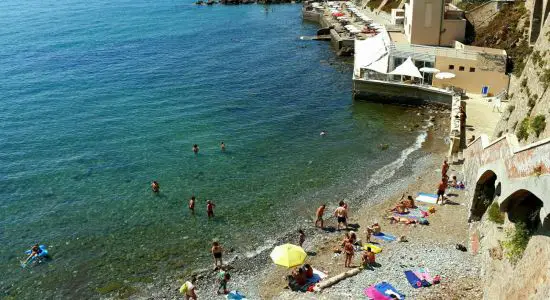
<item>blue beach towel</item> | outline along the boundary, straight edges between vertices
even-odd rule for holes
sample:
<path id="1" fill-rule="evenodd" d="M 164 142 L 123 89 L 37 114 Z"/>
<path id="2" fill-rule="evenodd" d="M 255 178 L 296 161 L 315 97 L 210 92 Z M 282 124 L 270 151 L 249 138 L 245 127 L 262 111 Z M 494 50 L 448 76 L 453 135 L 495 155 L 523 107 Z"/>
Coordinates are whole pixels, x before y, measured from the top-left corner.
<path id="1" fill-rule="evenodd" d="M 393 241 L 395 241 L 397 239 L 396 237 L 389 234 L 387 234 L 380 232 L 382 233 L 376 233 L 372 235 L 379 239 L 390 242 Z"/>
<path id="2" fill-rule="evenodd" d="M 409 271 L 404 271 L 405 277 L 406 275 L 407 280 L 414 289 L 422 287 L 422 283 L 420 279 L 417 275 L 415 275 L 413 271 L 407 270 Z"/>
<path id="3" fill-rule="evenodd" d="M 375 285 L 375 289 L 379 291 L 381 293 L 385 295 L 389 295 L 393 294 L 399 298 L 397 299 L 405 299 L 405 295 L 401 293 L 397 290 L 390 284 L 386 282 L 382 282 Z"/>
<path id="4" fill-rule="evenodd" d="M 436 204 L 437 198 L 439 197 L 435 194 L 421 193 L 419 193 L 415 200 L 416 201 L 423 202 L 427 203 Z"/>

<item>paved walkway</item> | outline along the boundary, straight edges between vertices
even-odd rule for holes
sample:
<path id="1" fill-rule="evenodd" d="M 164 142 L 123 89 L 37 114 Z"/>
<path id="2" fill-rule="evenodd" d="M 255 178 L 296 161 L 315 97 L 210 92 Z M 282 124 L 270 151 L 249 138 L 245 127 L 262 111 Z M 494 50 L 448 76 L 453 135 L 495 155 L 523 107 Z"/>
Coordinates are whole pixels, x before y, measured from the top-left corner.
<path id="1" fill-rule="evenodd" d="M 486 134 L 491 138 L 493 135 L 496 126 L 501 117 L 501 113 L 494 109 L 493 111 L 493 102 L 488 102 L 487 98 L 480 97 L 482 95 L 470 94 L 466 94 L 469 98 L 465 100 L 466 104 L 466 112 L 467 116 L 466 125 L 466 137 L 467 143 L 474 134 L 476 138 L 482 134 Z M 506 109 L 506 104 L 502 102 L 501 112 Z"/>

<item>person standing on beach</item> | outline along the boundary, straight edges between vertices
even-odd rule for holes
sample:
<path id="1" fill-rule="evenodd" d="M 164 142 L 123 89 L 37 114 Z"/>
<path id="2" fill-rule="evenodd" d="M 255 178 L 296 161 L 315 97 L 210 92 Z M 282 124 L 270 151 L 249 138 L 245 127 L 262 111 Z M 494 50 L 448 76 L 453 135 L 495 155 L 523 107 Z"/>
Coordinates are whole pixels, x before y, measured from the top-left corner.
<path id="1" fill-rule="evenodd" d="M 199 150 L 198 144 L 194 144 L 192 149 L 195 154 L 198 154 Z"/>
<path id="2" fill-rule="evenodd" d="M 447 160 L 444 160 L 444 161 L 441 168 L 442 170 L 442 177 L 446 176 L 449 169 L 449 163 L 448 165 Z"/>
<path id="3" fill-rule="evenodd" d="M 188 205 L 189 209 L 194 216 L 195 212 L 194 210 L 195 204 L 195 196 L 192 196 L 190 200 L 189 199 L 189 203 Z"/>
<path id="4" fill-rule="evenodd" d="M 211 252 L 213 256 L 214 259 L 215 269 L 223 267 L 223 263 L 222 258 L 223 249 L 219 243 L 220 242 L 214 241 L 212 244 Z M 219 262 L 219 267 L 218 264 L 218 260 Z"/>
<path id="5" fill-rule="evenodd" d="M 437 196 L 436 204 L 438 204 L 438 203 L 441 198 L 441 205 L 443 205 L 445 200 L 445 189 L 446 191 L 448 178 L 447 176 L 443 176 L 441 180 L 438 185 Z"/>
<path id="6" fill-rule="evenodd" d="M 220 146 L 221 147 L 221 151 L 224 152 L 226 150 L 226 146 L 222 140 Z"/>
<path id="7" fill-rule="evenodd" d="M 300 247 L 303 247 L 303 243 L 305 242 L 305 238 L 306 238 L 304 231 L 301 229 L 298 230 L 299 236 L 299 243 Z"/>
<path id="8" fill-rule="evenodd" d="M 217 292 L 218 295 L 223 293 L 224 294 L 228 294 L 229 292 L 227 289 L 227 284 L 229 281 L 231 277 L 229 273 L 224 271 L 220 271 L 218 274 L 218 278 L 219 286 Z M 219 291 L 222 290 L 222 292 Z"/>
<path id="9" fill-rule="evenodd" d="M 342 201 L 341 200 L 340 205 L 335 211 L 333 215 L 337 217 L 337 230 L 340 230 L 340 224 L 343 224 L 345 230 L 347 227 L 347 211 L 345 207 L 344 206 L 345 203 Z"/>
<path id="10" fill-rule="evenodd" d="M 153 192 L 158 194 L 160 190 L 160 187 L 157 181 L 152 181 L 151 186 L 151 188 Z"/>
<path id="11" fill-rule="evenodd" d="M 211 200 L 207 200 L 207 214 L 208 218 L 210 218 L 214 217 L 214 213 L 213 208 L 214 210 L 215 205 Z"/>
<path id="12" fill-rule="evenodd" d="M 319 222 L 320 224 L 320 228 L 323 229 L 324 227 L 324 223 L 323 219 L 324 211 L 327 205 L 323 204 L 317 209 L 316 214 L 315 228 L 316 227 L 318 227 Z"/>
<path id="13" fill-rule="evenodd" d="M 344 247 L 345 259 L 345 267 L 352 267 L 352 265 L 351 265 L 354 254 L 354 249 L 352 244 L 349 240 L 345 243 Z"/>

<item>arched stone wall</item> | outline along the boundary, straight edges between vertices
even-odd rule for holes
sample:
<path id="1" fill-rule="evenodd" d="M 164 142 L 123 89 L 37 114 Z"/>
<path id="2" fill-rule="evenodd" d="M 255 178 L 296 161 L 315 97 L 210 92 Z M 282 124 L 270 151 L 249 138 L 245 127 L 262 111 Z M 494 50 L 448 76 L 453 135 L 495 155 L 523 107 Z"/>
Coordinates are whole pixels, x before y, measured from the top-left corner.
<path id="1" fill-rule="evenodd" d="M 506 212 L 509 220 L 514 223 L 520 222 L 525 223 L 528 229 L 533 233 L 541 228 L 542 224 L 540 214 L 541 209 L 544 204 L 542 200 L 530 191 L 524 189 L 520 189 L 511 194 L 502 201 L 500 207 L 501 211 Z"/>
<path id="2" fill-rule="evenodd" d="M 470 209 L 470 221 L 479 221 L 483 216 L 489 206 L 490 206 L 494 199 L 496 194 L 496 185 L 497 175 L 491 170 L 487 170 L 481 175 L 476 184 L 474 195 Z"/>

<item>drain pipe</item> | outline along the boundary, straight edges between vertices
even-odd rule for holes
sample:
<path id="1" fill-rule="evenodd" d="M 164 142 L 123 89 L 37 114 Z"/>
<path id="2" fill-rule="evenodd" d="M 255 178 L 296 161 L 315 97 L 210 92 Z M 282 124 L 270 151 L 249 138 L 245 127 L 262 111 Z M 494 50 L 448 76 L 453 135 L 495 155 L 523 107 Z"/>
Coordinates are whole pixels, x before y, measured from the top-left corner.
<path id="1" fill-rule="evenodd" d="M 440 46 L 441 42 L 441 35 L 443 31 L 443 22 L 444 16 L 445 4 L 446 0 L 441 0 L 442 4 L 442 6 L 440 16 L 440 27 L 438 37 L 438 45 L 436 46 Z"/>

